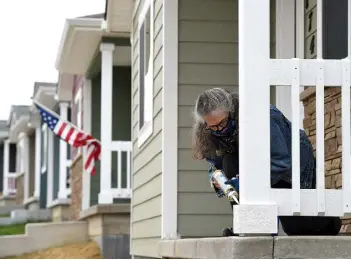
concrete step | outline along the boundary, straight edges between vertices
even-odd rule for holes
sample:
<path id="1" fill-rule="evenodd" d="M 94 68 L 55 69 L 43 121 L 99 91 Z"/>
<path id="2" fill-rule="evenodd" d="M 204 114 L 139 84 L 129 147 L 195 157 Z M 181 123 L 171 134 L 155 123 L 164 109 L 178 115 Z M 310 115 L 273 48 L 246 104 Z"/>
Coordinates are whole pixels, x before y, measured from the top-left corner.
<path id="1" fill-rule="evenodd" d="M 189 239 L 164 240 L 159 243 L 159 256 L 169 258 L 192 258 L 199 259 L 203 258 L 222 259 L 239 259 L 243 258 L 260 259 L 269 259 L 276 258 L 293 259 L 300 258 L 304 259 L 309 258 L 326 258 L 330 259 L 337 258 L 351 258 L 351 236 L 327 236 L 323 237 L 317 236 L 304 236 L 298 237 L 290 236 L 265 237 L 228 237 Z"/>
<path id="2" fill-rule="evenodd" d="M 24 206 L 22 205 L 8 205 L 4 206 L 0 206 L 0 215 L 10 214 L 11 212 L 11 211 L 19 209 L 24 209 Z"/>

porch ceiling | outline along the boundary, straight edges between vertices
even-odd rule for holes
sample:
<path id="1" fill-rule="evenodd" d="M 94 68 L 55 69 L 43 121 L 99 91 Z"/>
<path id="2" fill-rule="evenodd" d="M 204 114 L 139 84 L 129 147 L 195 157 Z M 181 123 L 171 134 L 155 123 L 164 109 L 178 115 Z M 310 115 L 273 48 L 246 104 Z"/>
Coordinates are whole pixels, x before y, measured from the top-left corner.
<path id="1" fill-rule="evenodd" d="M 33 97 L 33 99 L 37 101 L 50 109 L 52 109 L 56 106 L 57 102 L 56 98 L 55 100 L 56 91 L 56 87 L 43 86 L 39 86 L 37 91 Z M 36 111 L 34 104 L 32 104 L 31 109 L 31 111 Z"/>
<path id="2" fill-rule="evenodd" d="M 17 142 L 18 136 L 21 132 L 30 133 L 32 130 L 32 128 L 28 126 L 28 123 L 30 119 L 30 116 L 28 115 L 23 115 L 25 116 L 21 116 L 11 127 L 9 133 L 9 138 L 11 142 Z"/>
<path id="3" fill-rule="evenodd" d="M 110 39 L 117 38 L 129 38 L 130 34 L 125 32 L 107 32 L 104 28 L 104 19 L 80 18 L 75 19 L 67 19 L 63 32 L 55 64 L 57 70 L 61 73 L 76 75 L 86 75 L 90 68 L 99 51 L 99 46 L 104 36 Z M 116 46 L 114 53 L 114 65 L 122 65 L 127 66 L 131 64 L 131 50 L 130 46 Z"/>
<path id="4" fill-rule="evenodd" d="M 87 72 L 102 36 L 103 32 L 100 28 L 104 19 L 81 18 L 75 19 L 67 19 L 65 25 L 60 43 L 55 66 L 62 73 L 83 75 Z"/>

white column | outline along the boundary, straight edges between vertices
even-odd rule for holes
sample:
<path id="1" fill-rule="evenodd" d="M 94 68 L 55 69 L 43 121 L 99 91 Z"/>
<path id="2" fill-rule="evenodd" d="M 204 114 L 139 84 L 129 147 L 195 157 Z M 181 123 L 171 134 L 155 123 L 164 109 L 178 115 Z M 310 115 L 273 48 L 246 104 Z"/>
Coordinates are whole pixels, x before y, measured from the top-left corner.
<path id="1" fill-rule="evenodd" d="M 99 204 L 108 204 L 113 203 L 113 199 L 111 191 L 111 153 L 110 146 L 112 139 L 112 112 L 113 78 L 113 52 L 115 47 L 114 44 L 108 43 L 103 43 L 99 46 L 102 53 L 101 78 L 101 147 L 101 161 L 100 184 Z"/>
<path id="2" fill-rule="evenodd" d="M 277 0 L 276 3 L 276 59 L 290 59 L 295 57 L 295 0 L 289 0 L 281 1 Z M 276 105 L 290 121 L 291 119 L 292 108 L 291 103 L 291 91 L 290 86 L 276 86 Z"/>
<path id="3" fill-rule="evenodd" d="M 91 134 L 91 107 L 92 101 L 91 84 L 91 80 L 87 79 L 85 79 L 83 93 L 84 93 L 83 98 L 83 123 L 84 131 L 89 134 Z M 83 174 L 82 179 L 83 177 L 82 183 L 83 181 L 82 194 L 82 206 L 81 210 L 85 210 L 89 208 L 90 206 L 90 193 L 91 181 L 91 177 L 90 173 L 86 172 L 83 166 Z M 84 146 L 83 151 L 83 162 L 85 161 L 87 149 Z"/>
<path id="4" fill-rule="evenodd" d="M 59 159 L 59 186 L 58 199 L 67 199 L 67 149 L 67 145 L 68 145 L 65 141 L 61 140 L 60 139 L 60 143 L 59 150 L 60 148 Z M 60 110 L 60 116 L 62 120 L 67 121 L 68 117 L 68 103 L 63 102 L 59 104 Z"/>
<path id="5" fill-rule="evenodd" d="M 240 206 L 234 206 L 234 216 L 233 227 L 235 233 L 250 234 L 268 234 L 277 232 L 277 206 L 271 203 L 270 194 L 270 114 L 269 109 L 270 95 L 269 91 L 270 87 L 269 82 L 270 42 L 270 0 L 239 0 L 239 91 L 240 95 L 239 112 L 239 123 L 240 127 L 239 144 L 240 199 Z M 260 126 L 259 134 L 257 134 L 257 126 Z"/>
<path id="6" fill-rule="evenodd" d="M 18 137 L 19 141 L 19 149 L 21 149 L 21 158 L 19 158 L 20 165 L 20 169 L 21 173 L 24 173 L 24 201 L 25 201 L 30 197 L 29 190 L 30 186 L 29 157 L 29 139 L 27 134 L 23 132 L 21 132 Z"/>
<path id="7" fill-rule="evenodd" d="M 10 153 L 9 150 L 10 146 L 10 142 L 9 140 L 5 140 L 4 143 L 4 154 L 3 171 L 3 194 L 4 196 L 8 195 L 8 184 L 9 166 Z"/>
<path id="8" fill-rule="evenodd" d="M 53 183 L 54 167 L 53 169 L 54 158 L 53 154 L 54 144 L 53 140 L 54 136 L 53 132 L 49 129 L 45 130 L 48 132 L 48 151 L 47 172 L 47 205 L 51 204 L 53 200 Z"/>
<path id="9" fill-rule="evenodd" d="M 40 194 L 40 187 L 41 167 L 41 126 L 39 123 L 36 127 L 35 132 L 35 179 L 34 196 L 35 198 L 39 198 Z"/>

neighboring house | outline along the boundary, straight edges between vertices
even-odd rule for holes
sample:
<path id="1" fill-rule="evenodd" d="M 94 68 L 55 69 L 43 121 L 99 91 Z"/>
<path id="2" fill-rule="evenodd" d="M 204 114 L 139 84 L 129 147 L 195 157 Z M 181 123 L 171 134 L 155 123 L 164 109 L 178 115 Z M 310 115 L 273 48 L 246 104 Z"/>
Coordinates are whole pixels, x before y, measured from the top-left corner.
<path id="1" fill-rule="evenodd" d="M 0 205 L 5 204 L 4 201 L 4 197 L 8 195 L 14 195 L 15 193 L 15 183 L 11 178 L 9 182 L 8 179 L 4 172 L 8 172 L 8 169 L 4 168 L 9 166 L 7 164 L 6 167 L 4 163 L 5 161 L 4 154 L 5 140 L 7 139 L 8 135 L 8 130 L 7 121 L 5 120 L 0 120 Z"/>
<path id="2" fill-rule="evenodd" d="M 35 157 L 30 157 L 36 155 L 31 152 L 35 143 L 35 133 L 33 128 L 29 124 L 31 120 L 31 114 L 29 106 L 19 105 L 12 105 L 8 121 L 9 131 L 9 135 L 7 140 L 10 153 L 11 153 L 11 145 L 16 144 L 16 154 L 15 169 L 13 169 L 16 175 L 16 204 L 21 205 L 28 205 L 35 204 L 36 201 L 34 196 L 35 188 L 35 182 L 34 165 Z"/>
<path id="3" fill-rule="evenodd" d="M 101 239 L 104 247 L 105 239 L 120 239 L 119 244 L 127 250 L 114 257 L 129 255 L 129 218 L 131 191 L 131 152 L 132 148 L 131 137 L 131 61 L 130 30 L 132 5 L 131 1 L 110 1 L 114 4 L 107 4 L 107 13 L 66 20 L 57 56 L 56 67 L 60 74 L 58 93 L 59 100 L 71 100 L 72 108 L 72 122 L 87 133 L 91 134 L 101 142 L 101 160 L 96 163 L 97 174 L 92 176 L 82 168 L 86 157 L 86 149 L 72 149 L 72 164 L 71 168 L 72 180 L 72 213 L 75 219 L 83 219 L 88 220 L 90 236 Z M 105 24 L 104 17 L 114 20 L 113 24 Z M 124 247 L 122 243 L 126 243 Z"/>
<path id="4" fill-rule="evenodd" d="M 69 210 L 70 200 L 69 172 L 70 160 L 70 149 L 68 144 L 57 137 L 47 126 L 43 121 L 34 103 L 31 106 L 31 110 L 36 116 L 37 120 L 35 126 L 38 137 L 36 144 L 36 153 L 39 159 L 35 160 L 36 164 L 36 172 L 40 178 L 38 181 L 40 200 L 40 208 L 48 208 L 52 210 L 52 217 L 54 221 L 59 220 L 68 220 L 72 218 Z M 33 100 L 35 100 L 69 121 L 70 119 L 70 104 L 67 102 L 62 102 L 58 101 L 56 96 L 57 88 L 57 83 L 35 82 L 34 87 Z"/>

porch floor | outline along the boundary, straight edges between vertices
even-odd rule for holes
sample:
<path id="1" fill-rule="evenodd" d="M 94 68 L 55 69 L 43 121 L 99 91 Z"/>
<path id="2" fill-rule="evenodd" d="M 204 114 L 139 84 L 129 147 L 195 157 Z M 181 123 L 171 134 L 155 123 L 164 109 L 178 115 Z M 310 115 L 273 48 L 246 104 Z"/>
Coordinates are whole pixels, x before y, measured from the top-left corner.
<path id="1" fill-rule="evenodd" d="M 288 259 L 297 258 L 304 259 L 317 258 L 341 259 L 351 258 L 351 236 L 346 236 L 322 237 L 318 236 L 310 237 L 289 237 L 285 236 L 271 237 L 260 237 L 243 237 L 211 238 L 167 240 L 161 241 L 159 245 L 159 253 L 161 257 L 168 258 L 199 258 L 226 259 L 271 259 L 275 258 L 282 259 Z"/>

